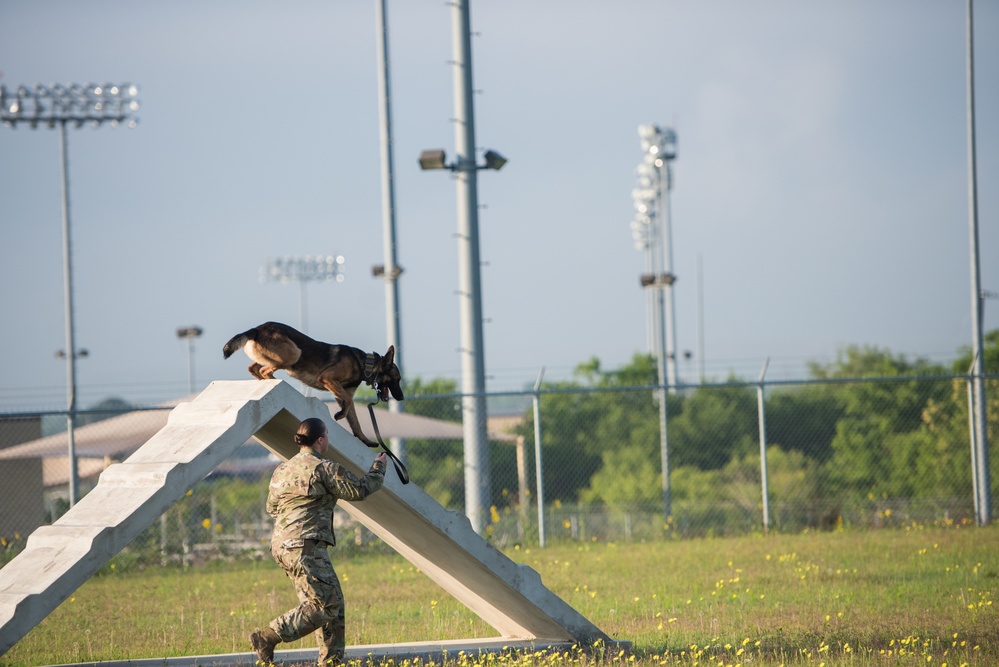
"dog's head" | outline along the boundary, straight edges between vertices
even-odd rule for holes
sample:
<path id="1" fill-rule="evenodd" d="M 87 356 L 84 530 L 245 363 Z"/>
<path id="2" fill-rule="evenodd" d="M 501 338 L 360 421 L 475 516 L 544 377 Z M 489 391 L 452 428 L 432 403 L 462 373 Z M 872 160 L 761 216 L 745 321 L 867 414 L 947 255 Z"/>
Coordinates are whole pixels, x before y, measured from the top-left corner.
<path id="1" fill-rule="evenodd" d="M 387 402 L 390 394 L 392 398 L 398 401 L 405 400 L 401 386 L 401 373 L 398 367 L 394 362 L 395 351 L 394 346 L 390 346 L 385 355 L 381 357 L 377 370 L 375 384 L 379 399 Z"/>

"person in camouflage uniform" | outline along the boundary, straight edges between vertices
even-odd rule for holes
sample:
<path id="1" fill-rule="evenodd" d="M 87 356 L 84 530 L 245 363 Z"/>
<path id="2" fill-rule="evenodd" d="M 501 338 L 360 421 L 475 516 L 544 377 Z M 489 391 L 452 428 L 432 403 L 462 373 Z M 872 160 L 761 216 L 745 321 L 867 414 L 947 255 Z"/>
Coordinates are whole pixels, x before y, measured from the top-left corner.
<path id="1" fill-rule="evenodd" d="M 345 621 L 343 597 L 339 581 L 330 561 L 326 547 L 335 545 L 331 516 L 338 500 L 361 501 L 382 487 L 386 465 L 386 453 L 378 453 L 367 474 L 359 479 L 340 465 L 321 457 L 329 448 L 328 431 L 323 420 L 311 417 L 300 424 L 295 440 L 300 447 L 299 453 L 279 466 L 272 475 L 265 509 L 275 520 L 271 543 L 271 554 L 294 584 L 301 604 L 271 621 L 268 627 L 252 632 L 249 639 L 261 664 L 273 664 L 274 647 L 281 642 L 291 642 L 315 631 L 319 644 L 319 665 L 334 665 L 343 661 L 345 646 Z"/>

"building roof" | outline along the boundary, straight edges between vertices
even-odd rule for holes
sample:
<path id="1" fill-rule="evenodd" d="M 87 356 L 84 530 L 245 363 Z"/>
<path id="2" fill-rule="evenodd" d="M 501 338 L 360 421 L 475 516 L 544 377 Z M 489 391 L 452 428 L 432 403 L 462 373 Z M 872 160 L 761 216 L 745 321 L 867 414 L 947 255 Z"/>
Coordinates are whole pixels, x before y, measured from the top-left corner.
<path id="1" fill-rule="evenodd" d="M 122 461 L 165 426 L 172 408 L 195 398 L 191 396 L 161 404 L 157 409 L 136 410 L 74 429 L 74 446 L 81 478 L 97 474 L 112 461 Z M 376 409 L 378 432 L 385 438 L 463 440 L 463 425 L 458 422 L 450 422 L 402 412 L 393 412 L 386 409 Z M 0 450 L 0 460 L 32 458 L 43 458 L 45 487 L 65 484 L 68 479 L 68 439 L 65 431 Z M 365 404 L 356 404 L 356 413 L 362 429 L 371 439 L 376 436 Z M 517 437 L 505 432 L 489 431 L 491 440 L 513 442 Z M 325 403 L 332 415 L 338 408 L 335 402 Z M 335 422 L 345 429 L 350 430 L 345 419 Z"/>

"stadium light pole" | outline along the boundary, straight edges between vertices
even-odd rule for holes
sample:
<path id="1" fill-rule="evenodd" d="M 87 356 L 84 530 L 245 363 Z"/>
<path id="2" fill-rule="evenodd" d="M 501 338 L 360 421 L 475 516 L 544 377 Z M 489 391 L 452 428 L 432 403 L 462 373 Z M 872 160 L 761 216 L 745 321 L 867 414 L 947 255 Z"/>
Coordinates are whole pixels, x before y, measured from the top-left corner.
<path id="1" fill-rule="evenodd" d="M 188 342 L 188 376 L 189 394 L 193 394 L 195 391 L 194 341 L 203 334 L 203 329 L 198 326 L 189 326 L 187 327 L 179 327 L 176 332 L 179 339 L 186 339 Z"/>
<path id="2" fill-rule="evenodd" d="M 666 524 L 671 520 L 671 491 L 669 475 L 668 436 L 668 394 L 675 391 L 677 382 L 672 286 L 676 279 L 672 271 L 672 259 L 669 202 L 669 192 L 672 186 L 670 164 L 676 157 L 676 133 L 671 129 L 662 129 L 655 125 L 640 125 L 638 131 L 644 156 L 637 170 L 639 177 L 638 187 L 632 192 L 636 215 L 631 224 L 637 249 L 647 251 L 647 272 L 640 277 L 641 287 L 653 290 L 649 299 L 649 315 L 654 349 L 657 361 L 660 441 L 661 445 L 662 492 Z"/>
<path id="3" fill-rule="evenodd" d="M 311 282 L 343 282 L 344 278 L 343 272 L 344 256 L 320 256 L 288 257 L 269 260 L 260 270 L 260 282 L 278 282 L 284 284 L 291 282 L 298 282 L 300 286 L 299 328 L 303 333 L 307 333 L 307 298 L 306 285 Z"/>
<path id="4" fill-rule="evenodd" d="M 644 280 L 643 286 L 655 288 L 659 302 L 658 339 L 665 354 L 667 384 L 675 389 L 678 380 L 675 327 L 675 309 L 673 301 L 673 285 L 677 279 L 673 272 L 671 228 L 670 193 L 672 189 L 672 175 L 671 164 L 676 158 L 676 132 L 670 128 L 661 128 L 656 125 L 641 125 L 638 130 L 644 155 L 642 164 L 638 167 L 639 187 L 632 192 L 639 218 L 632 224 L 634 230 L 638 222 L 650 226 L 658 222 L 659 228 L 647 236 L 653 274 L 652 281 Z M 636 232 L 636 241 L 641 236 Z"/>
<path id="5" fill-rule="evenodd" d="M 491 486 L 488 455 L 488 436 L 486 416 L 484 348 L 483 340 L 477 190 L 477 172 L 481 169 L 500 170 L 507 160 L 497 152 L 488 149 L 484 154 L 485 165 L 476 164 L 471 54 L 471 36 L 468 0 L 455 0 L 452 5 L 453 73 L 455 121 L 455 161 L 448 164 L 444 149 L 424 150 L 418 159 L 421 169 L 446 169 L 451 171 L 456 181 L 459 254 L 459 285 L 464 453 L 465 499 L 466 513 L 473 529 L 481 534 L 486 526 L 491 495 Z"/>
<path id="6" fill-rule="evenodd" d="M 62 225 L 65 305 L 65 350 L 61 353 L 67 362 L 67 430 L 69 478 L 68 499 L 71 507 L 79 500 L 79 482 L 75 446 L 75 422 L 77 407 L 76 359 L 86 355 L 86 350 L 76 350 L 73 295 L 71 225 L 69 190 L 67 126 L 79 128 L 86 124 L 96 128 L 106 123 L 114 127 L 124 123 L 131 128 L 137 127 L 138 87 L 132 84 L 72 84 L 38 85 L 31 87 L 21 85 L 12 91 L 0 85 L 0 121 L 7 127 L 15 128 L 20 124 L 26 124 L 32 129 L 43 127 L 60 130 L 61 175 L 62 183 Z"/>

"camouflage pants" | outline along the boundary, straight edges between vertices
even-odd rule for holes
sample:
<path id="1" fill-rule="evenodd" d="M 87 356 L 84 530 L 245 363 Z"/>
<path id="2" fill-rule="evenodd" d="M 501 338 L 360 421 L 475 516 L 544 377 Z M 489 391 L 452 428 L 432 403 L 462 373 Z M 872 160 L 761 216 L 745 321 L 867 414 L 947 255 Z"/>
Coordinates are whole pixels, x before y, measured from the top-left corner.
<path id="1" fill-rule="evenodd" d="M 345 645 L 345 621 L 343 597 L 340 583 L 329 559 L 326 544 L 307 544 L 302 548 L 273 548 L 272 555 L 293 582 L 300 603 L 297 607 L 274 619 L 270 624 L 284 642 L 292 642 L 315 631 L 319 646 L 319 663 L 323 664 L 330 660 L 337 664 L 343 660 Z"/>

